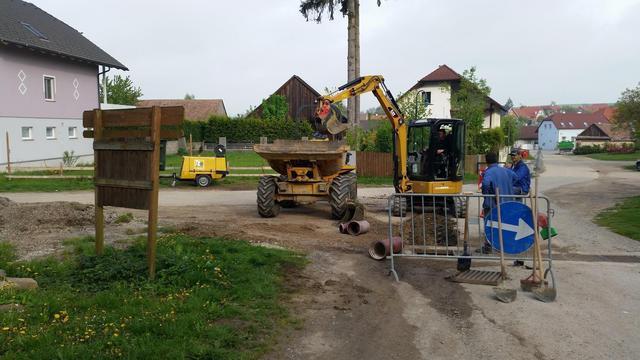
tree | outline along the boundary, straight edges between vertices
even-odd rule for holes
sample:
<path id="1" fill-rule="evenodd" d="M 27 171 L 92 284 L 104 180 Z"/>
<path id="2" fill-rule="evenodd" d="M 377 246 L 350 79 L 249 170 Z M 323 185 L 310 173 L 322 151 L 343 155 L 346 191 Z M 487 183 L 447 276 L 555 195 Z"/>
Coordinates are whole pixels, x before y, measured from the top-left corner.
<path id="1" fill-rule="evenodd" d="M 287 117 L 289 109 L 287 101 L 285 96 L 273 94 L 262 102 L 262 118 L 269 120 L 285 120 Z"/>
<path id="2" fill-rule="evenodd" d="M 334 19 L 335 9 L 339 7 L 339 10 L 343 16 L 348 16 L 348 54 L 347 58 L 348 68 L 348 82 L 360 76 L 360 53 L 359 30 L 359 0 L 301 0 L 299 9 L 307 21 L 311 18 L 319 24 L 322 20 L 326 11 L 329 15 L 329 21 Z M 359 113 L 359 97 L 358 96 L 348 99 L 348 119 L 352 122 L 357 121 L 357 117 Z M 376 0 L 379 7 L 381 4 L 381 0 Z"/>
<path id="3" fill-rule="evenodd" d="M 112 80 L 108 76 L 106 80 L 107 96 L 107 101 L 112 104 L 135 105 L 143 94 L 140 87 L 136 87 L 130 79 L 129 76 L 123 77 L 119 75 L 115 75 Z M 99 93 L 100 99 L 104 99 L 103 88 L 99 87 Z"/>
<path id="4" fill-rule="evenodd" d="M 519 132 L 520 125 L 518 125 L 518 119 L 510 115 L 506 115 L 501 118 L 501 122 L 500 126 L 505 136 L 504 146 L 505 145 L 510 147 L 514 145 L 517 140 L 519 136 Z"/>
<path id="5" fill-rule="evenodd" d="M 507 102 L 505 103 L 504 108 L 505 108 L 507 112 L 508 111 L 512 108 L 513 108 L 514 104 L 511 98 L 508 98 Z"/>
<path id="6" fill-rule="evenodd" d="M 397 99 L 398 99 L 397 103 L 406 120 L 414 120 L 427 118 L 431 112 L 427 107 L 422 97 L 422 93 L 416 90 L 412 90 L 406 93 L 398 95 Z"/>
<path id="7" fill-rule="evenodd" d="M 614 117 L 616 127 L 629 130 L 633 133 L 637 140 L 640 141 L 640 83 L 633 89 L 627 88 L 621 95 L 619 99 L 616 103 L 616 109 Z"/>
<path id="8" fill-rule="evenodd" d="M 560 108 L 561 112 L 566 113 L 577 113 L 581 110 L 577 107 L 572 105 L 561 105 Z"/>
<path id="9" fill-rule="evenodd" d="M 187 93 L 186 95 L 185 93 L 184 100 L 194 100 L 196 99 L 194 94 L 191 94 Z"/>
<path id="10" fill-rule="evenodd" d="M 451 97 L 452 115 L 465 121 L 467 129 L 466 135 L 467 153 L 472 154 L 477 154 L 481 153 L 485 147 L 482 143 L 484 138 L 479 135 L 483 132 L 484 116 L 487 103 L 487 98 L 490 94 L 490 88 L 487 84 L 485 79 L 478 78 L 475 66 L 464 71 L 460 84 L 460 88 L 452 93 Z"/>

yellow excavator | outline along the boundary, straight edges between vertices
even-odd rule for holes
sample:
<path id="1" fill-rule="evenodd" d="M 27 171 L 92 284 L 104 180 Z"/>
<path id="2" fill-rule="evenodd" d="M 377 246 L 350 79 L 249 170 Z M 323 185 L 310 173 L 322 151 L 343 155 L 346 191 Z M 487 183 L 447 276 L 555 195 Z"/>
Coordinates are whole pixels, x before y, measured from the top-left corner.
<path id="1" fill-rule="evenodd" d="M 369 92 L 373 93 L 391 123 L 393 131 L 393 158 L 394 172 L 393 181 L 396 192 L 401 193 L 436 194 L 451 194 L 451 197 L 418 197 L 413 200 L 429 202 L 423 206 L 445 207 L 457 216 L 463 216 L 463 197 L 457 196 L 462 192 L 465 142 L 465 122 L 458 119 L 423 119 L 407 122 L 391 92 L 386 88 L 383 77 L 379 75 L 371 75 L 358 78 L 338 88 L 335 92 L 318 98 L 316 110 L 316 128 L 332 139 L 339 139 L 348 126 L 339 110 L 334 103 Z M 394 212 L 398 212 L 405 206 L 400 203 L 394 205 Z"/>

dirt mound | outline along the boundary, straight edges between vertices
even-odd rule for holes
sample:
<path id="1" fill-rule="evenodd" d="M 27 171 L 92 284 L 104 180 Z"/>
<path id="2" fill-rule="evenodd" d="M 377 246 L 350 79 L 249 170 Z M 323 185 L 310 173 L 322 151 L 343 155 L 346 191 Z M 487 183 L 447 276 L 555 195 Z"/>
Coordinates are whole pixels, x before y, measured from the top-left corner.
<path id="1" fill-rule="evenodd" d="M 432 245 L 436 243 L 440 245 L 447 243 L 447 238 L 450 245 L 456 245 L 458 238 L 457 223 L 455 219 L 438 214 L 434 215 L 429 212 L 424 214 L 417 214 L 412 218 L 406 218 L 403 223 L 403 227 L 405 242 L 411 242 L 413 233 L 416 242 L 422 243 L 425 238 L 428 245 Z"/>
<path id="2" fill-rule="evenodd" d="M 93 206 L 89 205 L 71 202 L 33 203 L 17 204 L 5 198 L 0 198 L 0 229 L 4 232 L 25 234 L 40 231 L 44 228 L 51 229 L 59 229 L 69 227 L 88 226 L 94 224 L 94 219 L 95 215 Z M 108 216 L 105 221 L 110 222 L 111 220 Z"/>
<path id="3" fill-rule="evenodd" d="M 9 199 L 5 197 L 0 197 L 0 209 L 6 208 L 6 207 L 14 205 L 15 203 Z"/>

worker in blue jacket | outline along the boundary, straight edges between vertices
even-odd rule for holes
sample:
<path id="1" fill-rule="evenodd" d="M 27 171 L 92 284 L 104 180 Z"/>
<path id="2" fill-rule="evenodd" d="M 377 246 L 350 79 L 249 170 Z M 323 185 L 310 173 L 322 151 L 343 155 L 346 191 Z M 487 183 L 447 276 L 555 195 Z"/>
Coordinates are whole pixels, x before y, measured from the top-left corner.
<path id="1" fill-rule="evenodd" d="M 517 149 L 513 149 L 509 154 L 511 158 L 512 162 L 511 169 L 516 174 L 518 178 L 514 186 L 513 193 L 516 195 L 527 195 L 530 190 L 531 177 L 529 168 L 522 159 L 521 155 Z"/>
<path id="2" fill-rule="evenodd" d="M 514 186 L 518 178 L 515 172 L 510 169 L 505 168 L 498 165 L 497 160 L 498 158 L 496 152 L 490 152 L 485 155 L 486 162 L 488 166 L 484 173 L 482 183 L 482 194 L 488 194 L 495 195 L 495 189 L 498 188 L 500 192 L 501 202 L 513 201 L 513 198 L 508 196 L 514 194 Z M 483 210 L 485 215 L 489 213 L 491 209 L 495 207 L 497 203 L 495 198 L 485 197 L 483 204 Z"/>

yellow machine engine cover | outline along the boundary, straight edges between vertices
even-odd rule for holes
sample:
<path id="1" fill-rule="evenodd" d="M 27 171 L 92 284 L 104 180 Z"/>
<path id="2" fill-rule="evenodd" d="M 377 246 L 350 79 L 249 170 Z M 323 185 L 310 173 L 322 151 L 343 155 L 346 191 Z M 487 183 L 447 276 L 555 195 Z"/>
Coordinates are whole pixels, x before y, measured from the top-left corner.
<path id="1" fill-rule="evenodd" d="M 462 181 L 432 181 L 428 182 L 418 181 L 412 181 L 412 193 L 431 194 L 458 194 L 462 192 Z"/>
<path id="2" fill-rule="evenodd" d="M 184 155 L 179 178 L 183 180 L 195 179 L 197 175 L 206 174 L 210 175 L 212 179 L 219 179 L 228 174 L 228 171 L 226 158 L 222 157 L 187 156 Z"/>

